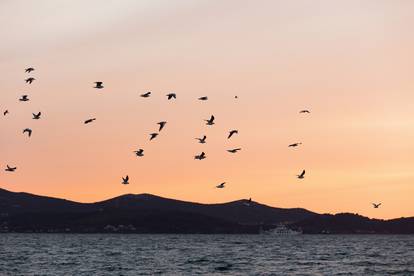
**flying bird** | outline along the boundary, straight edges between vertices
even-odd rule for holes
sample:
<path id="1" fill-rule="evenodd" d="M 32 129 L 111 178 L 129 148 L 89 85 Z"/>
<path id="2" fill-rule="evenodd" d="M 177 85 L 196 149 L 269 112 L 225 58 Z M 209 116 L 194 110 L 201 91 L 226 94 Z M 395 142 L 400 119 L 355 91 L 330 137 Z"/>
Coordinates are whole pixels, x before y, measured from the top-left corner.
<path id="1" fill-rule="evenodd" d="M 310 113 L 310 111 L 308 110 L 302 110 L 298 113 Z"/>
<path id="2" fill-rule="evenodd" d="M 23 134 L 27 132 L 28 133 L 28 137 L 31 137 L 32 133 L 32 130 L 29 128 L 27 128 L 23 130 Z"/>
<path id="3" fill-rule="evenodd" d="M 215 118 L 213 114 L 210 119 L 206 120 L 204 121 L 206 121 L 206 125 L 214 125 L 215 123 L 214 122 Z"/>
<path id="4" fill-rule="evenodd" d="M 30 73 L 35 70 L 34 68 L 30 67 L 28 68 L 26 68 L 25 71 L 26 73 Z"/>
<path id="5" fill-rule="evenodd" d="M 41 112 L 36 113 L 38 114 L 32 113 L 33 117 L 32 119 L 38 120 L 39 118 L 40 120 Z"/>
<path id="6" fill-rule="evenodd" d="M 206 138 L 208 137 L 204 135 L 202 138 L 194 138 L 199 141 L 199 143 L 203 144 L 206 143 Z"/>
<path id="7" fill-rule="evenodd" d="M 228 139 L 230 139 L 234 134 L 238 134 L 238 130 L 232 130 L 230 131 L 229 132 Z"/>
<path id="8" fill-rule="evenodd" d="M 168 100 L 171 100 L 172 98 L 176 99 L 176 94 L 174 93 L 170 93 L 166 95 Z"/>
<path id="9" fill-rule="evenodd" d="M 301 174 L 297 175 L 297 178 L 300 179 L 304 179 L 305 174 L 305 170 L 303 170 Z"/>
<path id="10" fill-rule="evenodd" d="M 231 153 L 236 153 L 242 149 L 240 148 L 236 148 L 234 149 L 226 150 Z"/>
<path id="11" fill-rule="evenodd" d="M 129 184 L 129 177 L 127 174 L 125 178 L 123 176 L 122 179 L 122 184 L 127 185 Z"/>
<path id="12" fill-rule="evenodd" d="M 4 117 L 5 116 L 10 112 L 7 110 L 5 110 L 3 113 Z"/>
<path id="13" fill-rule="evenodd" d="M 382 203 L 377 203 L 379 204 L 373 203 L 372 202 L 373 208 L 379 208 Z"/>
<path id="14" fill-rule="evenodd" d="M 7 164 L 7 168 L 4 170 L 9 172 L 13 172 L 18 168 L 16 167 L 11 167 L 8 165 Z"/>
<path id="15" fill-rule="evenodd" d="M 26 101 L 29 101 L 28 95 L 22 95 L 20 99 L 18 100 L 24 102 Z"/>
<path id="16" fill-rule="evenodd" d="M 303 143 L 292 143 L 294 144 L 291 144 L 287 147 L 297 147 Z"/>
<path id="17" fill-rule="evenodd" d="M 146 98 L 150 97 L 151 93 L 152 92 L 146 92 L 146 93 L 139 95 L 142 97 Z"/>
<path id="18" fill-rule="evenodd" d="M 159 126 L 159 131 L 161 131 L 167 123 L 166 121 L 162 121 L 156 124 L 160 125 Z"/>
<path id="19" fill-rule="evenodd" d="M 194 159 L 202 160 L 206 158 L 205 152 L 203 152 L 200 154 L 195 156 Z"/>
<path id="20" fill-rule="evenodd" d="M 25 78 L 25 82 L 30 84 L 36 79 L 32 77 L 31 77 L 26 79 Z"/>
<path id="21" fill-rule="evenodd" d="M 84 121 L 84 124 L 88 124 L 91 123 L 97 119 L 95 118 L 90 118 L 92 119 L 88 119 Z"/>
<path id="22" fill-rule="evenodd" d="M 221 188 L 219 189 L 224 188 L 225 188 L 225 186 L 226 182 L 224 182 L 216 186 L 216 188 Z"/>
<path id="23" fill-rule="evenodd" d="M 150 136 L 150 141 L 154 139 L 158 136 L 158 133 L 151 133 Z"/>
<path id="24" fill-rule="evenodd" d="M 139 149 L 139 150 L 133 152 L 137 155 L 136 156 L 140 157 L 144 156 L 144 152 L 143 154 L 144 150 L 143 149 Z"/>
<path id="25" fill-rule="evenodd" d="M 237 95 L 233 98 L 238 99 L 238 96 Z"/>
<path id="26" fill-rule="evenodd" d="M 100 89 L 104 88 L 103 83 L 104 82 L 99 81 L 98 82 L 94 82 L 95 84 L 94 88 Z"/>
<path id="27" fill-rule="evenodd" d="M 203 96 L 203 97 L 198 98 L 198 100 L 204 101 L 208 100 L 208 97 L 207 96 Z"/>

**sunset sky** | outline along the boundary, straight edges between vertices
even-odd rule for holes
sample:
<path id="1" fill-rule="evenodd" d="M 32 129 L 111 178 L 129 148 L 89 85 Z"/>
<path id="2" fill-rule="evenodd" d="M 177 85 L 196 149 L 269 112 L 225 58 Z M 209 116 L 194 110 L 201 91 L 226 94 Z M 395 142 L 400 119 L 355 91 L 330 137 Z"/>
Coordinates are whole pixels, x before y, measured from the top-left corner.
<path id="1" fill-rule="evenodd" d="M 414 1 L 347 0 L 339 1 L 283 1 L 197 0 L 100 1 L 46 0 L 38 1 L 6 0 L 0 2 L 0 111 L 9 110 L 11 114 L 0 117 L 0 187 L 13 191 L 21 191 L 85 202 L 97 201 L 127 193 L 149 193 L 177 199 L 207 203 L 223 202 L 247 198 L 276 207 L 301 207 L 321 213 L 351 212 L 378 218 L 414 216 Z M 159 136 L 150 143 L 149 134 L 158 130 L 156 123 L 164 120 L 169 122 Z M 37 69 L 30 75 L 36 78 L 32 85 L 25 84 L 25 68 L 31 66 Z M 203 122 L 214 113 L 217 125 L 210 127 Z M 145 157 L 137 159 L 132 152 L 139 148 L 145 149 Z M 227 141 L 227 132 L 237 128 L 240 134 Z M 3 171 L 7 164 L 19 167 L 13 174 Z M 178 93 L 176 101 L 167 101 L 165 95 L 170 92 Z M 240 146 L 243 150 L 233 156 L 225 150 Z M 207 158 L 199 162 L 193 156 L 205 150 Z M 130 186 L 121 185 L 121 176 L 130 175 Z M 206 145 L 198 144 L 194 137 L 208 136 Z M 31 139 L 21 133 L 27 127 L 34 129 Z M 94 81 L 103 81 L 105 89 L 93 89 Z M 27 93 L 31 101 L 22 103 L 17 98 Z M 32 120 L 32 113 L 42 112 L 42 120 Z M 302 142 L 301 147 L 294 149 L 286 147 L 293 142 Z M 300 180 L 295 177 L 306 168 L 306 179 Z M 152 97 L 145 99 L 138 95 L 152 90 Z M 213 188 L 224 180 L 228 183 L 225 189 Z M 383 202 L 380 209 L 372 209 L 371 202 Z M 209 96 L 208 102 L 197 101 L 199 96 Z M 311 109 L 311 114 L 299 114 L 300 109 Z M 92 124 L 84 125 L 83 120 L 97 118 Z"/>

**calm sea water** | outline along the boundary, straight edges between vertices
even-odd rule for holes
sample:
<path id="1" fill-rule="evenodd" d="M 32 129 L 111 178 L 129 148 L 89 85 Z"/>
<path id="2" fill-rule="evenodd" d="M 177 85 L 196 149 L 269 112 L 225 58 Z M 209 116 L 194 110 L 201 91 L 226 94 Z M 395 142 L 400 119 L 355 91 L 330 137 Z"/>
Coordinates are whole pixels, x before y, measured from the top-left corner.
<path id="1" fill-rule="evenodd" d="M 173 275 L 388 275 L 414 275 L 414 236 L 401 236 L 369 235 L 359 236 L 321 235 L 277 236 L 255 235 L 158 235 L 60 234 L 0 234 L 0 275 L 152 275 L 156 274 Z"/>

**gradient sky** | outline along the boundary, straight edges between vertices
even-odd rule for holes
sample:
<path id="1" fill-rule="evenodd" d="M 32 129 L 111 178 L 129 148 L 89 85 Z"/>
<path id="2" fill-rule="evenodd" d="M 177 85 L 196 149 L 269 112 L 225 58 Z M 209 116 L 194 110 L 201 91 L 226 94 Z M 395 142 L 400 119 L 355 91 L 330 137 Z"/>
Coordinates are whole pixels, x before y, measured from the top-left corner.
<path id="1" fill-rule="evenodd" d="M 413 79 L 414 65 L 414 1 L 349 1 L 299 1 L 210 1 L 153 0 L 143 1 L 53 0 L 33 1 L 5 0 L 0 2 L 0 110 L 9 109 L 10 114 L 0 119 L 0 166 L 10 164 L 19 167 L 15 173 L 0 172 L 0 187 L 14 191 L 22 191 L 86 202 L 97 201 L 127 193 L 150 193 L 178 199 L 208 203 L 229 201 L 246 197 L 276 207 L 302 207 L 321 213 L 353 212 L 377 218 L 389 218 L 414 215 L 414 83 Z M 148 142 L 148 134 L 155 131 L 160 120 L 169 122 L 156 141 Z M 37 69 L 31 74 L 38 80 L 26 86 L 24 69 L 30 65 Z M 203 120 L 212 114 L 216 115 L 217 123 L 213 128 L 205 126 Z M 230 140 L 226 140 L 227 130 L 237 128 L 241 133 Z M 137 160 L 132 151 L 140 147 L 145 149 L 145 157 Z M 166 101 L 165 94 L 173 90 L 179 96 L 175 102 Z M 204 150 L 209 158 L 202 161 L 193 160 L 193 156 Z M 92 89 L 93 81 L 104 81 L 105 90 Z M 34 130 L 30 140 L 20 132 L 28 126 Z M 194 138 L 205 134 L 209 142 L 201 146 Z M 244 149 L 235 156 L 224 150 L 239 146 Z M 20 103 L 17 99 L 23 94 L 30 94 L 31 102 Z M 131 179 L 128 187 L 121 184 L 121 177 L 128 173 Z M 43 112 L 42 120 L 31 120 L 31 112 Z M 141 99 L 138 94 L 152 90 L 153 98 Z M 295 176 L 303 169 L 307 170 L 306 179 L 298 180 Z M 303 142 L 302 148 L 290 149 L 287 145 L 294 142 Z M 98 118 L 93 124 L 83 126 L 83 121 L 91 117 Z M 229 183 L 226 189 L 213 189 L 221 181 Z M 384 202 L 381 209 L 372 209 L 371 202 Z M 303 116 L 297 112 L 306 107 L 313 112 Z M 197 98 L 206 94 L 210 99 L 200 103 Z"/>

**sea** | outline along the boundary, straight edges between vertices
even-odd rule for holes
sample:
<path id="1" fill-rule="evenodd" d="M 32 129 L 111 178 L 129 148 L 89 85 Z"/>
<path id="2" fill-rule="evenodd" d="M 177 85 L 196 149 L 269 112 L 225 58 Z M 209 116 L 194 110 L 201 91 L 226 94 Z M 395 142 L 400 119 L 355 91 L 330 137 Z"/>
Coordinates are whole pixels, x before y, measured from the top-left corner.
<path id="1" fill-rule="evenodd" d="M 24 234 L 0 233 L 0 275 L 156 275 L 364 275 L 414 275 L 414 235 L 294 235 L 290 236 L 264 235 L 180 235 L 106 234 Z"/>

